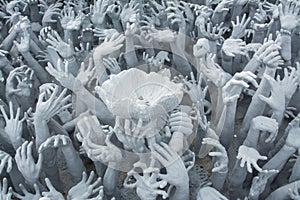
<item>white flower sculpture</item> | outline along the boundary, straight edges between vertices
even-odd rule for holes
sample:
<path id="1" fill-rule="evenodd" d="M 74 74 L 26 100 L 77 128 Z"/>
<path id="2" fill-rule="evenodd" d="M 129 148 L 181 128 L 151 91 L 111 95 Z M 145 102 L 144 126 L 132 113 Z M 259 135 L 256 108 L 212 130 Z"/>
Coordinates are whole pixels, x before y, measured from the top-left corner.
<path id="1" fill-rule="evenodd" d="M 148 74 L 145 72 L 135 68 L 126 70 L 116 75 L 111 75 L 109 80 L 105 81 L 102 86 L 98 86 L 95 88 L 100 97 L 114 115 L 122 118 L 141 119 L 145 122 L 149 121 L 152 119 L 157 119 L 171 111 L 180 103 L 183 96 L 182 88 L 182 84 L 177 84 L 173 82 L 167 77 L 154 72 Z"/>

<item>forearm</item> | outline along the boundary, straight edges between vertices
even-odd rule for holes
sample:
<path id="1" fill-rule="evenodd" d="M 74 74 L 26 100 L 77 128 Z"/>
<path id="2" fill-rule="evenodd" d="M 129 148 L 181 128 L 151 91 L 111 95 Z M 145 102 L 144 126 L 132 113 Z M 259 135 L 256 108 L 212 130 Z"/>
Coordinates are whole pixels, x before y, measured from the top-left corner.
<path id="1" fill-rule="evenodd" d="M 264 39 L 266 36 L 266 30 L 256 30 L 254 33 L 252 40 L 252 43 L 263 43 Z"/>
<path id="2" fill-rule="evenodd" d="M 69 65 L 69 72 L 76 77 L 78 73 L 80 66 L 75 57 L 76 56 L 73 56 L 69 58 L 64 58 L 65 61 L 68 61 Z"/>
<path id="3" fill-rule="evenodd" d="M 174 195 L 169 198 L 172 200 L 188 200 L 189 198 L 189 184 L 188 180 L 183 183 L 186 183 L 181 186 L 176 186 L 175 193 L 173 194 Z"/>
<path id="4" fill-rule="evenodd" d="M 259 135 L 260 131 L 255 128 L 252 125 L 249 130 L 246 138 L 243 143 L 243 145 L 254 148 L 255 149 L 257 148 L 257 144 L 259 139 Z"/>
<path id="5" fill-rule="evenodd" d="M 9 75 L 10 72 L 14 69 L 10 62 L 8 61 L 6 65 L 4 66 L 0 66 L 0 67 L 4 72 L 5 74 Z"/>
<path id="6" fill-rule="evenodd" d="M 45 49 L 43 45 L 39 40 L 37 36 L 36 36 L 32 30 L 32 29 L 29 30 L 30 34 L 30 37 L 32 41 L 36 44 L 38 48 L 42 50 L 43 49 Z"/>
<path id="7" fill-rule="evenodd" d="M 263 78 L 260 83 L 259 87 L 256 92 L 252 99 L 252 100 L 249 106 L 243 121 L 241 130 L 240 131 L 240 141 L 242 142 L 245 138 L 250 126 L 251 122 L 252 119 L 258 116 L 263 115 L 264 110 L 266 106 L 266 104 L 264 101 L 260 100 L 258 96 L 261 95 L 265 96 L 269 96 L 270 92 L 270 88 L 268 83 L 266 79 L 264 78 Z M 267 67 L 265 71 L 265 74 L 270 75 L 268 76 L 274 77 L 276 72 L 276 69 Z"/>
<path id="8" fill-rule="evenodd" d="M 1 44 L 0 48 L 3 50 L 10 51 L 13 45 L 13 41 L 14 41 L 18 34 L 19 33 L 14 30 L 12 30 L 10 34 L 9 32 L 9 35 L 5 38 Z"/>
<path id="9" fill-rule="evenodd" d="M 222 68 L 223 68 L 225 72 L 232 74 L 233 74 L 233 58 L 229 56 L 225 55 L 223 51 L 221 51 L 222 63 Z"/>
<path id="10" fill-rule="evenodd" d="M 33 124 L 34 123 L 36 139 L 36 149 L 38 149 L 43 142 L 47 140 L 50 136 L 50 134 L 47 123 L 46 121 L 42 119 L 39 119 L 36 117 L 35 116 Z"/>
<path id="11" fill-rule="evenodd" d="M 122 33 L 123 31 L 122 25 L 119 19 L 115 19 L 117 20 L 112 20 L 113 27 L 119 32 Z"/>
<path id="12" fill-rule="evenodd" d="M 40 51 L 41 52 L 42 51 L 40 47 L 32 40 L 30 42 L 30 53 L 31 51 L 33 55 L 38 55 Z"/>
<path id="13" fill-rule="evenodd" d="M 275 112 L 274 110 L 271 118 L 275 119 L 278 123 L 279 127 L 280 126 L 284 117 L 284 114 L 285 110 L 275 110 Z M 282 95 L 284 95 L 283 93 Z"/>
<path id="14" fill-rule="evenodd" d="M 300 169 L 299 171 L 300 167 L 300 157 L 298 156 L 292 170 L 292 172 L 289 178 L 289 181 L 290 183 L 297 180 L 300 180 Z M 298 154 L 299 156 L 299 153 Z"/>
<path id="15" fill-rule="evenodd" d="M 107 169 L 103 178 L 103 184 L 105 192 L 111 199 L 113 196 L 118 183 L 118 178 L 119 178 L 117 169 L 116 171 L 114 167 L 115 166 L 110 166 L 115 164 L 110 163 Z"/>
<path id="16" fill-rule="evenodd" d="M 85 168 L 83 163 L 80 157 L 79 158 L 79 153 L 75 150 L 72 144 L 70 144 L 66 147 L 61 148 L 65 158 L 68 169 L 68 170 L 75 180 L 79 182 L 81 180 L 82 176 L 82 172 L 85 171 Z"/>
<path id="17" fill-rule="evenodd" d="M 211 179 L 213 187 L 219 191 L 221 191 L 223 187 L 227 176 L 228 170 L 227 168 L 225 171 L 221 172 L 212 172 Z"/>
<path id="18" fill-rule="evenodd" d="M 256 72 L 258 68 L 261 64 L 257 57 L 255 56 L 251 59 L 250 60 L 244 68 L 243 71 L 249 71 L 253 73 L 254 73 Z"/>
<path id="19" fill-rule="evenodd" d="M 20 192 L 21 191 L 19 187 L 19 184 L 21 184 L 25 185 L 25 180 L 23 176 L 20 171 L 19 171 L 16 163 L 14 162 L 12 166 L 12 169 L 9 174 L 11 180 L 14 187 L 17 191 L 18 192 Z"/>
<path id="20" fill-rule="evenodd" d="M 217 129 L 218 130 L 216 131 L 221 133 L 220 137 L 220 141 L 223 146 L 227 149 L 229 148 L 232 142 L 233 138 L 235 121 L 235 117 L 237 102 L 237 100 L 234 101 L 236 102 L 230 103 L 226 103 L 228 104 L 224 106 L 224 109 L 219 121 Z"/>
<path id="21" fill-rule="evenodd" d="M 112 114 L 107 108 L 105 104 L 99 99 L 97 98 L 92 94 L 80 83 L 79 82 L 77 86 L 71 89 L 76 95 L 78 99 L 79 100 L 85 103 L 86 106 L 100 119 L 102 123 L 109 125 L 114 125 L 114 118 Z M 76 87 L 76 91 L 75 89 Z"/>
<path id="22" fill-rule="evenodd" d="M 176 41 L 177 39 L 177 42 L 178 46 L 183 48 L 183 51 L 185 51 L 186 43 L 186 23 L 185 23 L 181 26 L 179 26 L 179 30 L 178 33 Z"/>
<path id="23" fill-rule="evenodd" d="M 236 17 L 239 16 L 241 16 L 241 14 L 243 11 L 243 9 L 244 5 L 235 5 L 234 4 L 232 13 L 231 17 L 231 21 L 236 21 Z"/>
<path id="24" fill-rule="evenodd" d="M 245 165 L 242 169 L 242 167 L 240 167 L 240 160 L 237 159 L 230 178 L 229 181 L 229 191 L 231 194 L 231 196 L 235 196 L 242 190 L 243 186 L 243 182 L 245 181 L 247 174 L 247 169 Z"/>
<path id="25" fill-rule="evenodd" d="M 274 169 L 279 171 L 283 168 L 290 156 L 292 156 L 296 151 L 297 150 L 293 148 L 286 145 L 284 145 L 277 154 L 276 154 L 262 167 L 264 171 L 265 170 L 270 170 Z"/>
<path id="26" fill-rule="evenodd" d="M 11 143 L 14 149 L 16 150 L 23 144 L 22 139 L 21 137 L 15 137 L 17 138 L 13 138 L 9 139 L 11 140 Z"/>
<path id="27" fill-rule="evenodd" d="M 220 12 L 216 11 L 215 11 L 212 16 L 212 21 L 214 25 L 220 24 L 222 23 L 224 19 L 227 14 L 227 12 L 225 11 Z"/>
<path id="28" fill-rule="evenodd" d="M 34 70 L 36 75 L 41 83 L 46 83 L 50 82 L 50 80 L 48 74 L 45 70 L 33 57 L 30 52 L 21 52 L 22 55 L 27 62 L 28 66 L 30 67 Z"/>
<path id="29" fill-rule="evenodd" d="M 173 60 L 175 64 L 176 68 L 181 74 L 185 76 L 189 76 L 191 71 L 192 71 L 191 67 L 186 58 L 184 53 L 184 49 L 180 49 L 177 43 L 175 42 L 171 42 L 173 43 L 170 43 L 171 50 L 173 54 Z"/>
<path id="30" fill-rule="evenodd" d="M 96 75 L 98 79 L 98 85 L 100 85 L 101 86 L 103 82 L 104 82 L 108 79 L 108 75 L 105 68 L 103 64 L 103 59 L 102 55 L 99 55 L 98 59 L 97 57 L 96 59 L 94 55 L 94 62 L 96 69 Z"/>
<path id="31" fill-rule="evenodd" d="M 73 34 L 71 30 L 64 29 L 64 42 L 69 43 L 69 41 L 73 41 Z"/>
<path id="32" fill-rule="evenodd" d="M 293 189 L 295 184 L 300 185 L 300 181 L 295 181 L 295 182 L 285 185 L 279 188 L 270 194 L 266 199 L 267 200 L 275 200 L 290 199 L 289 196 L 289 189 Z"/>
<path id="33" fill-rule="evenodd" d="M 135 51 L 133 37 L 131 36 L 127 36 L 126 39 L 126 44 L 124 58 L 125 56 L 126 63 L 127 63 L 129 68 L 132 68 L 136 66 L 138 62 L 137 56 Z"/>
<path id="34" fill-rule="evenodd" d="M 65 135 L 67 136 L 69 135 L 67 131 L 54 119 L 53 118 L 49 120 L 48 125 L 48 126 L 51 130 L 52 131 L 56 133 L 57 134 Z"/>

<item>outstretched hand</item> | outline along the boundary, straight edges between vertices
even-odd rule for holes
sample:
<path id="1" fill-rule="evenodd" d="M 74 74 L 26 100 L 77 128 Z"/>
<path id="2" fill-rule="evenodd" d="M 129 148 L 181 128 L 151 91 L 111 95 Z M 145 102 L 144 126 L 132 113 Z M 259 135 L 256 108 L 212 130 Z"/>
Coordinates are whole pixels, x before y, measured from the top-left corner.
<path id="1" fill-rule="evenodd" d="M 267 157 L 265 156 L 261 156 L 257 150 L 253 148 L 245 146 L 246 145 L 241 145 L 238 152 L 237 159 L 241 159 L 240 163 L 240 167 L 244 168 L 245 164 L 247 165 L 247 171 L 250 173 L 254 172 L 253 171 L 251 165 L 258 171 L 260 172 L 263 170 L 257 165 L 257 161 L 260 160 L 267 160 Z"/>

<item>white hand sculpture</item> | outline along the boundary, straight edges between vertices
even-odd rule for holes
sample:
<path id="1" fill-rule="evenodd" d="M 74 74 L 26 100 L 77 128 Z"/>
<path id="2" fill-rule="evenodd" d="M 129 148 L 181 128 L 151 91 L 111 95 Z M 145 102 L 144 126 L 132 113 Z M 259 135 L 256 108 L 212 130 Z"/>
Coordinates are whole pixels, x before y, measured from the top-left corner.
<path id="1" fill-rule="evenodd" d="M 244 14 L 241 21 L 239 20 L 239 16 L 236 17 L 236 23 L 232 22 L 234 21 L 231 22 L 233 27 L 233 32 L 232 30 L 231 38 L 238 39 L 244 37 L 246 34 L 246 28 L 249 23 L 251 19 L 249 16 L 247 20 L 246 19 L 246 14 Z"/>
<path id="2" fill-rule="evenodd" d="M 253 148 L 245 146 L 246 145 L 241 145 L 238 152 L 237 159 L 241 159 L 240 167 L 244 168 L 245 164 L 247 165 L 247 169 L 249 173 L 252 173 L 252 169 L 251 164 L 257 171 L 261 172 L 263 170 L 257 165 L 257 161 L 260 159 L 263 160 L 267 160 L 267 157 L 265 156 L 261 156 L 257 150 Z"/>
<path id="3" fill-rule="evenodd" d="M 263 116 L 258 116 L 252 120 L 253 128 L 260 131 L 266 131 L 270 133 L 270 135 L 265 141 L 266 143 L 273 142 L 274 142 L 277 136 L 278 130 L 278 122 L 274 119 Z"/>
<path id="4" fill-rule="evenodd" d="M 45 192 L 42 192 L 42 196 L 44 197 L 48 197 L 51 200 L 65 200 L 64 196 L 54 188 L 54 187 L 48 178 L 45 178 L 45 182 L 47 187 L 49 191 Z"/>
<path id="5" fill-rule="evenodd" d="M 214 164 L 214 169 L 213 167 L 212 172 L 227 172 L 228 168 L 228 158 L 226 150 L 220 143 L 219 141 L 211 138 L 204 138 L 202 144 L 206 144 L 214 146 L 217 150 L 216 152 L 210 152 L 208 155 L 216 158 L 216 160 Z"/>
<path id="6" fill-rule="evenodd" d="M 237 39 L 229 38 L 225 40 L 223 44 L 222 49 L 225 55 L 232 57 L 236 57 L 235 56 L 240 54 L 243 55 L 247 55 L 246 52 L 246 43 L 241 39 Z"/>
<path id="7" fill-rule="evenodd" d="M 153 152 L 152 153 L 155 158 L 166 168 L 167 172 L 167 174 L 158 174 L 159 178 L 166 181 L 170 184 L 176 186 L 181 186 L 185 187 L 185 185 L 188 185 L 188 180 L 189 180 L 188 176 L 187 171 L 183 162 L 177 153 L 174 152 L 168 145 L 164 143 L 159 143 L 162 145 L 154 144 L 153 146 L 155 151 Z"/>
<path id="8" fill-rule="evenodd" d="M 242 71 L 244 72 L 235 73 L 235 75 L 223 86 L 222 90 L 222 94 L 224 103 L 228 103 L 233 102 L 238 99 L 243 89 L 244 88 L 248 88 L 250 87 L 248 83 L 248 82 L 252 84 L 253 86 L 257 88 L 258 86 L 258 84 L 255 79 L 256 79 L 256 75 L 249 71 Z"/>
<path id="9" fill-rule="evenodd" d="M 10 186 L 8 189 L 8 185 L 7 180 L 6 178 L 3 178 L 3 183 L 2 185 L 0 181 L 0 197 L 1 197 L 0 199 L 7 200 L 12 200 L 12 189 Z"/>
<path id="10" fill-rule="evenodd" d="M 28 191 L 22 184 L 19 184 L 19 186 L 24 195 L 21 195 L 15 192 L 13 192 L 14 196 L 21 200 L 39 200 L 41 197 L 40 190 L 36 183 L 35 185 L 34 183 L 33 187 L 34 186 L 35 193 L 33 194 Z"/>
<path id="11" fill-rule="evenodd" d="M 90 197 L 99 192 L 102 187 L 101 186 L 101 177 L 97 178 L 97 180 L 93 182 L 93 181 L 95 174 L 92 170 L 88 178 L 86 172 L 83 172 L 82 176 L 82 180 L 74 186 L 69 190 L 67 198 L 69 199 L 76 200 L 86 199 Z"/>
<path id="12" fill-rule="evenodd" d="M 0 175 L 5 167 L 6 165 L 6 172 L 9 173 L 10 173 L 12 169 L 13 159 L 9 154 L 5 152 L 0 150 Z"/>
<path id="13" fill-rule="evenodd" d="M 33 142 L 28 143 L 28 141 L 26 141 L 17 149 L 16 153 L 15 158 L 18 168 L 24 177 L 27 182 L 32 185 L 37 182 L 39 177 L 42 166 L 42 161 L 43 159 L 42 154 L 39 154 L 39 158 L 37 163 L 36 164 L 32 154 L 32 150 Z"/>
<path id="14" fill-rule="evenodd" d="M 34 114 L 34 117 L 38 119 L 42 119 L 46 121 L 48 121 L 49 120 L 60 112 L 68 108 L 72 105 L 71 103 L 66 105 L 65 104 L 70 100 L 71 96 L 72 95 L 65 96 L 67 89 L 64 89 L 59 95 L 59 86 L 55 86 L 55 88 L 53 92 L 49 98 L 47 100 L 46 96 L 46 92 L 45 91 L 39 95 L 38 101 L 36 105 L 36 110 Z"/>
<path id="15" fill-rule="evenodd" d="M 8 116 L 3 107 L 4 106 L 0 106 L 1 111 L 3 115 L 5 122 L 6 122 L 5 131 L 7 135 L 8 136 L 4 136 L 7 137 L 12 144 L 13 144 L 16 142 L 21 141 L 22 137 L 22 125 L 25 118 L 19 120 L 20 116 L 20 108 L 18 108 L 15 117 L 14 115 L 12 102 L 9 102 L 10 117 L 8 117 Z M 16 148 L 17 146 L 14 145 Z"/>
<path id="16" fill-rule="evenodd" d="M 45 149 L 50 148 L 54 148 L 63 147 L 68 145 L 72 143 L 70 138 L 68 136 L 64 135 L 55 135 L 51 137 L 50 137 L 44 142 L 40 145 L 38 152 L 40 153 L 44 151 Z"/>

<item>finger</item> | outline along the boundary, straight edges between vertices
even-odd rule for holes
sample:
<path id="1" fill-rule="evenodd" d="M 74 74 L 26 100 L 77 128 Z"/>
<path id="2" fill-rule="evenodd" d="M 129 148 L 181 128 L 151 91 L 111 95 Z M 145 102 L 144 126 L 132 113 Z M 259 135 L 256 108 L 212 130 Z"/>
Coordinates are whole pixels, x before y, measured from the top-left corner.
<path id="1" fill-rule="evenodd" d="M 0 109 L 4 118 L 6 122 L 9 121 L 8 117 L 4 109 L 3 105 L 0 105 Z"/>
<path id="2" fill-rule="evenodd" d="M 45 178 L 45 182 L 47 187 L 50 191 L 55 191 L 56 190 L 49 179 L 50 178 Z"/>
<path id="3" fill-rule="evenodd" d="M 252 164 L 255 169 L 259 172 L 263 171 L 262 170 L 258 165 L 256 162 L 253 162 Z"/>
<path id="4" fill-rule="evenodd" d="M 90 185 L 95 175 L 94 171 L 91 171 L 90 175 L 86 183 L 89 185 Z"/>
<path id="5" fill-rule="evenodd" d="M 253 171 L 251 165 L 251 164 L 248 160 L 246 163 L 247 167 L 247 171 L 250 173 L 254 172 Z"/>
<path id="6" fill-rule="evenodd" d="M 33 142 L 30 142 L 27 147 L 27 157 L 28 159 L 32 157 L 32 148 Z"/>
<path id="7" fill-rule="evenodd" d="M 139 137 L 139 134 L 141 130 L 143 124 L 143 120 L 141 118 L 140 120 L 139 118 L 138 123 L 134 129 L 133 132 L 133 136 L 135 137 Z"/>
<path id="8" fill-rule="evenodd" d="M 12 101 L 10 101 L 9 104 L 10 115 L 10 119 L 13 119 L 14 116 L 13 107 Z"/>

